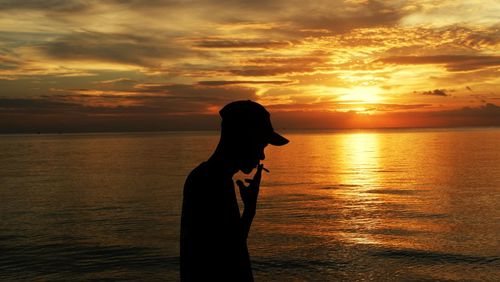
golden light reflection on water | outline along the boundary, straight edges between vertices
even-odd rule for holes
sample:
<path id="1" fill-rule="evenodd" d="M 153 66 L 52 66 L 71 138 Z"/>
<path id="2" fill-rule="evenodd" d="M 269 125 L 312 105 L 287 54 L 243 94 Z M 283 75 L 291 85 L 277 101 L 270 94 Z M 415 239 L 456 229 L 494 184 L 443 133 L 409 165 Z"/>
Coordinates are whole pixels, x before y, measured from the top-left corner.
<path id="1" fill-rule="evenodd" d="M 377 134 L 363 133 L 356 134 L 342 134 L 339 142 L 343 149 L 342 152 L 343 158 L 340 176 L 341 183 L 359 186 L 363 188 L 367 188 L 378 185 L 378 175 L 376 172 L 379 166 L 378 158 L 379 154 L 379 142 Z M 364 190 L 357 190 L 355 194 L 359 194 Z"/>
<path id="2" fill-rule="evenodd" d="M 500 129 L 469 130 L 421 130 L 417 131 L 308 133 L 284 134 L 292 141 L 285 147 L 267 147 L 265 164 L 272 172 L 263 176 L 258 212 L 249 237 L 249 247 L 257 281 L 362 281 L 368 277 L 380 282 L 408 276 L 416 281 L 444 280 L 475 281 L 482 278 L 500 277 L 498 249 L 500 169 Z M 163 133 L 146 135 L 142 134 L 111 134 L 2 137 L 0 155 L 1 200 L 0 213 L 3 223 L 2 237 L 4 261 L 13 266 L 12 277 L 19 278 L 19 273 L 34 273 L 25 280 L 40 280 L 39 265 L 47 265 L 44 276 L 60 273 L 73 276 L 82 274 L 82 279 L 134 277 L 138 281 L 155 273 L 153 280 L 176 280 L 178 276 L 178 241 L 182 187 L 185 177 L 194 166 L 208 157 L 219 139 L 217 133 Z M 61 258 L 81 263 L 72 268 L 60 263 Z M 120 271 L 109 273 L 111 266 Z"/>
<path id="3" fill-rule="evenodd" d="M 349 204 L 348 208 L 359 210 L 363 214 L 371 214 L 374 210 L 373 202 L 377 202 L 381 200 L 379 195 L 367 192 L 379 186 L 379 158 L 379 135 L 371 133 L 358 133 L 356 134 L 344 134 L 340 136 L 339 142 L 341 146 L 342 158 L 341 166 L 338 171 L 340 184 L 346 187 L 351 187 L 347 191 L 336 194 Z M 374 235 L 368 233 L 352 232 L 354 230 L 363 228 L 374 229 L 381 225 L 380 219 L 362 216 L 341 221 L 342 226 L 340 230 L 349 230 L 349 232 L 337 232 L 336 235 L 342 237 L 345 241 L 362 244 L 380 244 Z"/>
<path id="4" fill-rule="evenodd" d="M 457 174 L 457 171 L 469 171 L 475 167 L 467 165 L 493 156 L 470 155 L 470 162 L 454 161 L 465 156 L 455 151 L 468 152 L 474 142 L 465 143 L 464 138 L 472 140 L 476 138 L 459 132 L 451 133 L 421 132 L 417 133 L 342 132 L 334 134 L 323 133 L 291 136 L 292 142 L 285 148 L 269 148 L 265 162 L 273 173 L 265 176 L 264 184 L 270 188 L 263 191 L 262 198 L 265 207 L 267 197 L 274 200 L 268 204 L 291 219 L 269 217 L 264 227 L 270 231 L 323 237 L 336 242 L 341 241 L 347 244 L 381 246 L 397 248 L 443 250 L 448 241 L 447 234 L 454 232 L 454 223 L 447 220 L 448 213 L 465 214 L 451 203 L 450 195 L 463 197 L 471 187 L 462 182 L 467 174 Z M 487 185 L 482 177 L 474 180 Z M 494 142 L 485 142 L 486 146 L 494 147 Z M 469 201 L 467 196 L 454 201 Z M 428 236 L 433 236 L 434 241 L 428 240 Z M 267 217 L 265 208 L 261 213 Z M 492 167 L 488 173 L 496 169 Z"/>

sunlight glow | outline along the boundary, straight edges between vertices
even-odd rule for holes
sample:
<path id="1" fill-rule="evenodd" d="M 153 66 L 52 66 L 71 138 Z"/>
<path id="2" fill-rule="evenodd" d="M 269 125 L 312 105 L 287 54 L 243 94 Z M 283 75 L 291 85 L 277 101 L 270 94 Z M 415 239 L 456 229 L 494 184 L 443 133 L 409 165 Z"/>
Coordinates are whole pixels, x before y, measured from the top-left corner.
<path id="1" fill-rule="evenodd" d="M 338 176 L 341 176 L 340 183 L 346 187 L 352 187 L 349 191 L 340 196 L 354 204 L 358 210 L 364 214 L 370 214 L 378 212 L 372 203 L 383 200 L 380 196 L 369 191 L 376 189 L 380 186 L 379 180 L 380 174 L 376 172 L 380 169 L 379 158 L 380 149 L 379 146 L 379 135 L 371 133 L 358 133 L 356 134 L 346 134 L 342 136 L 341 146 L 344 153 L 343 160 L 343 166 Z M 358 244 L 380 244 L 379 238 L 373 234 L 346 232 L 338 235 L 343 237 L 346 241 Z M 374 229 L 383 224 L 378 220 L 365 220 L 360 217 L 357 221 L 350 220 L 346 223 L 353 229 L 364 228 Z M 348 173 L 353 171 L 357 173 Z M 363 223 L 361 226 L 359 222 Z"/>
<path id="2" fill-rule="evenodd" d="M 344 101 L 347 103 L 357 104 L 366 103 L 378 103 L 382 101 L 382 99 L 379 95 L 381 91 L 380 88 L 372 86 L 365 87 L 363 86 L 357 86 L 347 90 L 345 94 L 340 97 L 340 101 Z"/>

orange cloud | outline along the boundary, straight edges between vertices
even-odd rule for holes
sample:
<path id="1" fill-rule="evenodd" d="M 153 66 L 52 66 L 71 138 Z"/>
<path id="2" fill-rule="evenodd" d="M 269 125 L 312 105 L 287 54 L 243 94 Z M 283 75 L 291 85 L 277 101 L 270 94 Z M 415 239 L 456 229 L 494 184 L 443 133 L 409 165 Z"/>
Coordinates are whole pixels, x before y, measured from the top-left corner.
<path id="1" fill-rule="evenodd" d="M 3 1 L 0 5 L 0 97 L 5 103 L 1 111 L 10 117 L 16 109 L 20 120 L 31 120 L 42 111 L 54 121 L 61 113 L 90 116 L 126 116 L 131 123 L 139 121 L 131 116 L 142 115 L 144 121 L 154 117 L 184 115 L 199 116 L 213 112 L 226 102 L 239 99 L 254 99 L 295 121 L 299 115 L 309 121 L 317 117 L 339 120 L 318 120 L 318 124 L 346 127 L 369 126 L 410 126 L 471 124 L 469 110 L 457 111 L 465 107 L 472 109 L 492 109 L 498 104 L 500 80 L 500 34 L 498 30 L 498 6 L 491 0 L 482 4 L 459 0 L 422 3 L 418 1 L 337 1 L 333 10 L 331 1 L 312 1 L 284 0 L 252 1 L 206 0 L 193 2 L 165 1 L 67 1 Z M 451 117 L 451 110 L 464 117 Z M 444 17 L 442 11 L 453 10 Z M 488 124 L 485 116 L 478 118 Z M 440 116 L 436 111 L 449 113 Z"/>
<path id="2" fill-rule="evenodd" d="M 435 56 L 399 56 L 383 58 L 378 60 L 378 61 L 389 64 L 418 64 L 444 64 L 449 71 L 462 71 L 473 70 L 490 67 L 500 66 L 500 56 L 480 56 L 458 55 L 437 55 Z"/>

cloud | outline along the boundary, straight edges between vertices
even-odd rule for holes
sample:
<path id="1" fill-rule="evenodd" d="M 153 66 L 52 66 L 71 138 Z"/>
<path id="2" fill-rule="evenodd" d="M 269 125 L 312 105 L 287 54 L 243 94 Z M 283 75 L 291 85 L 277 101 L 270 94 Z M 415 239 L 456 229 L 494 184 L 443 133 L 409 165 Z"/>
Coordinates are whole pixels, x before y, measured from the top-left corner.
<path id="1" fill-rule="evenodd" d="M 236 69 L 230 70 L 231 74 L 242 76 L 272 76 L 284 74 L 299 73 L 305 73 L 315 71 L 312 67 L 303 66 L 305 67 L 293 66 L 295 67 L 275 67 L 271 68 L 265 67 L 245 67 L 241 69 Z"/>
<path id="2" fill-rule="evenodd" d="M 198 82 L 199 85 L 210 86 L 221 86 L 226 85 L 245 84 L 288 84 L 293 83 L 293 81 L 285 80 L 263 80 L 259 81 L 253 80 L 217 80 L 215 81 L 202 81 Z"/>
<path id="3" fill-rule="evenodd" d="M 376 61 L 388 64 L 412 65 L 427 64 L 443 64 L 450 71 L 463 71 L 480 69 L 484 68 L 500 66 L 500 56 L 460 55 L 437 55 L 435 56 L 396 56 L 379 59 Z"/>
<path id="4" fill-rule="evenodd" d="M 57 66 L 41 63 L 36 56 L 27 56 L 25 57 L 14 50 L 5 50 L 0 43 L 0 77 L 13 80 L 24 77 L 32 76 L 35 77 L 42 77 L 50 75 L 62 77 L 75 76 L 87 76 L 92 74 L 85 70 L 74 69 L 64 66 Z"/>
<path id="5" fill-rule="evenodd" d="M 93 83 L 98 84 L 102 86 L 106 86 L 125 85 L 129 85 L 137 83 L 139 81 L 127 78 L 118 78 L 116 79 L 107 80 L 97 81 Z"/>
<path id="6" fill-rule="evenodd" d="M 37 107 L 8 104 L 26 114 L 45 109 L 44 114 L 70 111 L 87 115 L 158 115 L 198 115 L 211 112 L 228 101 L 239 99 L 257 99 L 280 111 L 294 111 L 323 112 L 354 109 L 387 114 L 397 112 L 448 109 L 479 102 L 469 94 L 481 94 L 484 101 L 492 101 L 499 84 L 500 58 L 497 51 L 500 41 L 498 26 L 485 23 L 482 19 L 497 15 L 493 6 L 488 15 L 470 15 L 469 11 L 485 8 L 476 3 L 456 6 L 463 10 L 452 10 L 464 18 L 452 26 L 441 25 L 451 15 L 424 12 L 458 1 L 422 4 L 412 1 L 347 0 L 343 1 L 261 0 L 201 0 L 197 1 L 159 0 L 144 1 L 134 0 L 85 1 L 81 0 L 15 1 L 0 1 L 0 87 L 7 98 L 20 99 L 38 95 Z M 360 105 L 364 100 L 385 102 Z M 419 88 L 418 95 L 403 95 Z M 439 21 L 439 29 L 432 26 Z"/>
<path id="7" fill-rule="evenodd" d="M 320 112 L 326 108 L 332 111 L 338 111 L 347 112 L 345 111 L 360 112 L 366 111 L 375 112 L 392 112 L 424 109 L 433 106 L 430 104 L 401 104 L 379 103 L 365 103 L 357 104 L 358 110 L 352 110 L 353 104 L 348 101 L 337 101 L 328 97 L 323 97 L 323 99 L 318 99 L 318 97 L 309 97 L 309 101 L 307 103 L 307 99 L 301 99 L 306 101 L 302 103 L 298 102 L 291 103 L 271 104 L 267 106 L 270 110 L 279 112 L 282 111 L 297 111 Z M 351 101 L 355 103 L 360 101 Z"/>
<path id="8" fill-rule="evenodd" d="M 478 107 L 464 107 L 460 109 L 455 110 L 441 111 L 433 113 L 433 115 L 438 116 L 452 117 L 460 119 L 464 119 L 469 117 L 478 118 L 490 118 L 497 123 L 494 124 L 500 125 L 500 106 L 492 103 L 486 103 Z"/>
<path id="9" fill-rule="evenodd" d="M 434 110 L 422 111 L 406 111 L 390 112 L 378 114 L 357 114 L 354 112 L 348 112 L 328 111 L 320 110 L 311 112 L 298 110 L 271 112 L 273 123 L 276 128 L 299 129 L 328 129 L 335 128 L 339 129 L 344 128 L 399 128 L 422 127 L 446 127 L 469 126 L 500 126 L 500 106 L 491 103 L 482 105 L 478 107 L 466 107 L 458 109 L 439 111 Z"/>
<path id="10" fill-rule="evenodd" d="M 34 0 L 25 0 L 21 1 L 11 0 L 5 0 L 0 2 L 0 10 L 39 10 L 61 12 L 80 12 L 89 9 L 91 5 L 88 1 L 76 0 L 46 0 L 42 1 Z"/>
<path id="11" fill-rule="evenodd" d="M 59 89 L 58 94 L 46 95 L 30 98 L 16 98 L 0 97 L 0 132 L 22 132 L 45 131 L 57 132 L 104 131 L 156 130 L 178 130 L 215 129 L 219 122 L 216 112 L 224 105 L 235 100 L 258 100 L 254 88 L 233 85 L 211 86 L 179 84 L 162 84 L 144 83 L 137 84 L 132 91 L 102 90 L 90 89 Z"/>
<path id="12" fill-rule="evenodd" d="M 419 93 L 423 95 L 436 96 L 449 96 L 446 89 L 435 89 L 431 91 L 428 91 L 417 92 L 415 93 Z"/>
<path id="13" fill-rule="evenodd" d="M 53 113 L 56 109 L 56 113 L 60 113 L 73 110 L 80 108 L 80 105 L 75 104 L 62 101 L 52 100 L 40 98 L 36 97 L 37 98 L 0 98 L 0 113 L 4 114 L 7 113 L 31 113 L 29 114 L 38 113 Z"/>
<path id="14" fill-rule="evenodd" d="M 270 49 L 290 47 L 292 45 L 291 42 L 285 41 L 267 40 L 233 39 L 205 39 L 201 40 L 195 40 L 195 47 L 207 48 L 230 49 Z"/>
<path id="15" fill-rule="evenodd" d="M 353 3 L 345 2 L 332 9 L 331 2 L 326 1 L 318 5 L 312 5 L 304 9 L 302 13 L 293 15 L 289 20 L 299 27 L 307 33 L 307 30 L 327 30 L 333 34 L 345 33 L 355 29 L 388 26 L 396 24 L 405 16 L 406 12 L 399 7 L 380 1 L 369 0 L 358 3 Z"/>
<path id="16" fill-rule="evenodd" d="M 211 112 L 207 112 L 205 103 L 200 104 L 188 97 L 191 92 L 189 87 L 173 85 L 166 89 L 184 89 L 177 96 L 183 103 L 178 103 L 168 95 L 158 96 L 141 96 L 129 97 L 125 95 L 108 95 L 89 98 L 108 100 L 113 103 L 105 105 L 85 105 L 80 102 L 90 97 L 86 95 L 75 95 L 71 94 L 48 97 L 26 98 L 22 99 L 0 98 L 0 133 L 46 131 L 58 132 L 153 130 L 182 130 L 217 129 L 220 120 L 216 112 L 228 101 L 215 105 Z M 368 115 L 349 111 L 326 111 L 314 104 L 307 108 L 299 108 L 300 105 L 286 104 L 265 106 L 271 111 L 273 122 L 276 128 L 298 129 L 357 128 L 459 126 L 500 125 L 500 107 L 492 103 L 487 103 L 478 107 L 467 107 L 451 110 L 437 111 L 421 110 L 430 105 L 422 104 L 409 105 L 387 104 L 375 104 L 366 106 L 378 107 L 381 113 Z M 390 109 L 406 109 L 399 111 L 382 111 Z M 140 103 L 125 104 L 121 105 L 123 101 Z M 412 109 L 419 111 L 406 111 Z"/>
<path id="17" fill-rule="evenodd" d="M 161 64 L 162 60 L 168 59 L 175 60 L 200 54 L 183 47 L 167 38 L 159 38 L 151 36 L 115 33 L 107 33 L 84 31 L 62 36 L 48 42 L 39 45 L 37 48 L 51 58 L 61 61 L 69 60 L 80 61 L 108 62 L 140 66 L 157 66 Z"/>
<path id="18" fill-rule="evenodd" d="M 446 0 L 444 1 L 403 1 L 407 3 L 407 9 L 411 9 L 411 13 L 399 22 L 405 26 L 423 25 L 430 26 L 437 28 L 444 26 L 454 26 L 473 23 L 483 26 L 494 26 L 498 24 L 498 15 L 500 11 L 500 6 L 496 0 L 482 0 L 480 5 L 473 1 L 459 0 Z"/>
<path id="19" fill-rule="evenodd" d="M 13 54 L 2 54 L 2 52 L 0 49 L 0 71 L 5 70 L 13 70 L 19 68 L 21 64 L 22 66 L 22 61 L 17 58 L 15 58 Z"/>
<path id="20" fill-rule="evenodd" d="M 288 74 L 301 74 L 312 73 L 318 69 L 325 68 L 328 64 L 330 54 L 328 52 L 320 51 L 317 51 L 301 56 L 292 56 L 288 57 L 284 56 L 266 56 L 255 58 L 250 58 L 242 62 L 242 66 L 238 68 L 229 70 L 230 74 L 241 76 L 272 76 Z"/>
<path id="21" fill-rule="evenodd" d="M 133 89 L 129 90 L 76 89 L 52 89 L 53 94 L 43 95 L 32 98 L 18 98 L 0 97 L 0 113 L 53 114 L 70 112 L 82 114 L 112 114 L 117 115 L 144 114 L 168 114 L 172 115 L 185 114 L 203 114 L 210 113 L 228 103 L 235 100 L 258 100 L 255 88 L 236 85 L 219 85 L 215 86 L 180 84 L 144 83 L 135 85 Z"/>
<path id="22" fill-rule="evenodd" d="M 493 47 L 497 47 L 500 43 L 500 30 L 497 29 L 493 31 L 473 32 L 469 33 L 465 38 L 459 42 L 464 45 L 472 48 L 479 49 Z"/>
<path id="23" fill-rule="evenodd" d="M 143 93 L 147 93 L 166 94 L 169 98 L 181 101 L 189 101 L 202 104 L 207 103 L 211 105 L 228 102 L 232 100 L 249 99 L 256 99 L 256 89 L 254 88 L 240 86 L 210 87 L 202 85 L 176 84 L 146 83 L 136 85 L 135 89 Z"/>
<path id="24" fill-rule="evenodd" d="M 281 56 L 264 57 L 256 58 L 251 58 L 245 61 L 245 63 L 253 64 L 258 65 L 282 65 L 280 66 L 287 65 L 318 65 L 326 63 L 328 60 L 329 53 L 323 51 L 319 52 L 318 51 L 312 53 L 308 55 L 298 57 L 296 56 L 285 57 Z"/>

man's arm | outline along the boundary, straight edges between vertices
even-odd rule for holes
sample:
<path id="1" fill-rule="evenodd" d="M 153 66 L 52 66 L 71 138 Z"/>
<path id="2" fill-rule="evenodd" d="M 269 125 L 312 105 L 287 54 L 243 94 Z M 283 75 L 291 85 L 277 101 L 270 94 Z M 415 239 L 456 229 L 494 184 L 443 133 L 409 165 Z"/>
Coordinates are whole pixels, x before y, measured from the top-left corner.
<path id="1" fill-rule="evenodd" d="M 260 186 L 261 178 L 262 174 L 263 164 L 259 164 L 255 175 L 253 179 L 246 179 L 246 182 L 250 184 L 246 187 L 241 180 L 236 181 L 236 184 L 239 186 L 241 198 L 244 204 L 244 210 L 241 218 L 242 230 L 244 238 L 247 239 L 253 219 L 256 213 L 256 207 Z"/>

